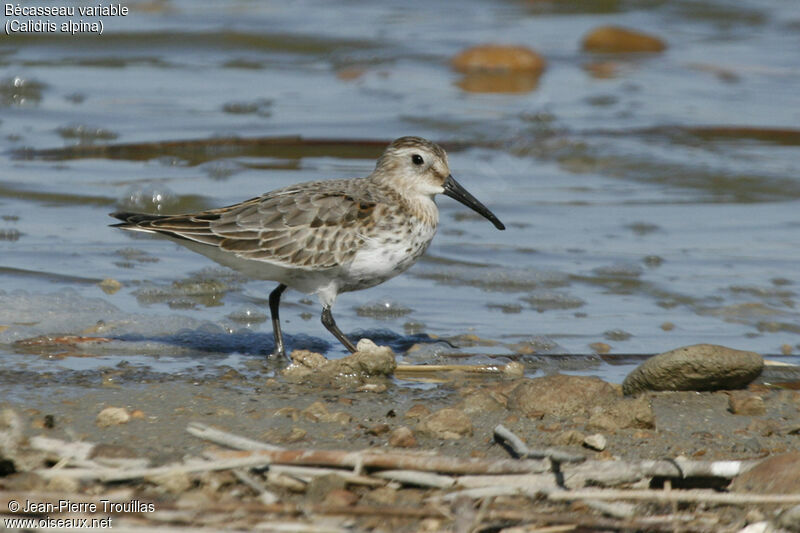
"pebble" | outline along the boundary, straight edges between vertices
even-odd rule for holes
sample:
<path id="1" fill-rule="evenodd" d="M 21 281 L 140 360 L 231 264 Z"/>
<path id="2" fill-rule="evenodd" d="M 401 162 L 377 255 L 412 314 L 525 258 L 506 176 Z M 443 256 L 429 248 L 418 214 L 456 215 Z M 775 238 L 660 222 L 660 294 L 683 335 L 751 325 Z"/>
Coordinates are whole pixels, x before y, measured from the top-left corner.
<path id="1" fill-rule="evenodd" d="M 583 442 L 583 445 L 589 448 L 598 451 L 604 451 L 607 445 L 607 440 L 605 436 L 599 433 L 597 433 L 586 437 Z"/>
<path id="2" fill-rule="evenodd" d="M 534 74 L 539 74 L 546 68 L 546 62 L 543 57 L 534 51 L 524 46 L 516 46 L 489 44 L 484 44 L 465 49 L 453 58 L 451 63 L 453 68 L 461 72 L 489 71 L 524 72 Z"/>
<path id="3" fill-rule="evenodd" d="M 336 422 L 342 425 L 348 424 L 352 421 L 352 417 L 348 414 L 341 411 L 335 412 L 330 412 L 325 404 L 319 401 L 313 403 L 306 408 L 301 413 L 305 418 L 313 422 Z"/>
<path id="4" fill-rule="evenodd" d="M 461 438 L 472 434 L 473 428 L 471 420 L 463 411 L 452 408 L 444 408 L 427 416 L 421 420 L 417 427 L 419 432 L 436 438 L 452 440 Z"/>
<path id="5" fill-rule="evenodd" d="M 603 342 L 595 342 L 588 345 L 595 353 L 600 355 L 609 353 L 612 347 L 608 344 Z"/>
<path id="6" fill-rule="evenodd" d="M 186 472 L 170 472 L 146 478 L 149 482 L 153 483 L 171 494 L 180 494 L 185 492 L 194 485 L 191 478 Z"/>
<path id="7" fill-rule="evenodd" d="M 627 398 L 616 400 L 609 404 L 595 406 L 591 411 L 591 415 L 586 425 L 609 432 L 624 428 L 651 429 L 655 428 L 655 417 L 649 399 L 643 395 L 633 399 Z"/>
<path id="8" fill-rule="evenodd" d="M 312 380 L 316 382 L 361 385 L 366 378 L 370 377 L 391 375 L 396 367 L 395 357 L 391 348 L 384 346 L 378 346 L 368 339 L 361 339 L 358 343 L 356 352 L 341 359 L 335 360 L 328 360 L 321 354 L 304 350 L 294 350 L 291 355 L 292 362 L 283 372 L 284 377 L 292 381 L 301 382 Z"/>
<path id="9" fill-rule="evenodd" d="M 587 414 L 590 407 L 597 405 L 606 405 L 620 398 L 620 395 L 612 385 L 598 378 L 557 374 L 545 377 L 521 380 L 520 384 L 509 393 L 509 407 L 530 418 L 547 414 L 562 417 L 568 417 Z"/>
<path id="10" fill-rule="evenodd" d="M 453 58 L 451 64 L 454 69 L 464 74 L 463 78 L 457 82 L 458 87 L 468 92 L 481 93 L 524 93 L 536 90 L 539 78 L 546 66 L 546 61 L 534 51 L 524 46 L 488 45 L 476 46 L 463 51 Z"/>
<path id="11" fill-rule="evenodd" d="M 757 353 L 732 349 L 723 346 L 706 344 L 699 344 L 680 348 L 654 356 L 643 362 L 626 377 L 623 383 L 623 394 L 630 395 L 645 391 L 686 390 L 698 391 L 736 389 L 744 387 L 760 375 L 764 365 L 763 358 Z"/>
<path id="12" fill-rule="evenodd" d="M 380 423 L 372 426 L 367 429 L 367 433 L 372 435 L 379 436 L 386 433 L 390 431 L 390 426 L 385 423 Z"/>
<path id="13" fill-rule="evenodd" d="M 394 447 L 407 448 L 416 447 L 417 442 L 412 430 L 406 426 L 402 426 L 397 428 L 390 433 L 388 441 L 390 446 Z"/>
<path id="14" fill-rule="evenodd" d="M 666 44 L 659 38 L 638 31 L 625 28 L 610 26 L 597 27 L 583 38 L 583 49 L 588 52 L 607 53 L 656 52 L 660 52 L 666 49 Z"/>
<path id="15" fill-rule="evenodd" d="M 765 404 L 763 399 L 761 396 L 747 393 L 743 394 L 734 394 L 729 395 L 729 409 L 731 413 L 738 415 L 744 415 L 755 416 L 765 414 L 766 410 Z"/>
<path id="16" fill-rule="evenodd" d="M 569 446 L 572 445 L 582 445 L 587 437 L 579 431 L 575 430 L 569 430 L 563 432 L 556 436 L 554 440 L 554 444 L 557 445 Z"/>
<path id="17" fill-rule="evenodd" d="M 518 377 L 522 377 L 524 374 L 525 366 L 521 363 L 515 361 L 508 363 L 502 368 L 503 374 L 509 376 Z"/>
<path id="18" fill-rule="evenodd" d="M 312 502 L 317 503 L 324 501 L 332 491 L 339 490 L 344 490 L 346 486 L 346 480 L 337 474 L 328 474 L 315 477 L 307 484 L 306 491 L 306 495 Z"/>
<path id="19" fill-rule="evenodd" d="M 113 294 L 117 292 L 122 288 L 122 284 L 118 281 L 114 279 L 110 278 L 106 278 L 97 284 L 105 294 Z"/>
<path id="20" fill-rule="evenodd" d="M 96 418 L 96 424 L 100 427 L 106 427 L 123 424 L 127 423 L 131 418 L 130 414 L 125 408 L 113 407 L 107 407 L 98 414 Z"/>
<path id="21" fill-rule="evenodd" d="M 505 395 L 493 390 L 480 389 L 467 395 L 462 401 L 459 406 L 466 414 L 476 414 L 504 410 L 508 404 L 508 399 Z"/>
<path id="22" fill-rule="evenodd" d="M 359 498 L 356 494 L 346 489 L 342 488 L 332 490 L 327 494 L 322 503 L 325 505 L 337 507 L 351 506 L 356 504 Z"/>
<path id="23" fill-rule="evenodd" d="M 430 409 L 424 404 L 415 404 L 405 413 L 404 417 L 407 418 L 419 420 L 423 418 L 431 413 Z"/>

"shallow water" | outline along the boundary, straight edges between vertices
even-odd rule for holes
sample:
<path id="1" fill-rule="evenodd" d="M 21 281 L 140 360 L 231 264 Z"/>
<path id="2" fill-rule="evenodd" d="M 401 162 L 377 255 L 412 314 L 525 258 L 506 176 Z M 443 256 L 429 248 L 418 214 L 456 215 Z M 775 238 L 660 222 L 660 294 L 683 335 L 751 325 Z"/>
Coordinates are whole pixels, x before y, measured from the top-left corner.
<path id="1" fill-rule="evenodd" d="M 410 362 L 447 360 L 452 353 L 526 360 L 531 374 L 559 368 L 620 381 L 639 356 L 699 342 L 717 343 L 776 356 L 800 351 L 798 296 L 800 165 L 799 57 L 795 41 L 800 18 L 790 2 L 581 2 L 465 1 L 457 18 L 445 6 L 430 2 L 300 3 L 171 1 L 130 4 L 129 16 L 104 19 L 104 35 L 14 35 L 0 40 L 0 137 L 4 138 L 0 185 L 0 369 L 93 371 L 125 362 L 165 373 L 250 363 L 273 349 L 266 300 L 272 284 L 245 280 L 172 243 L 110 229 L 107 213 L 119 208 L 171 212 L 226 205 L 296 181 L 367 175 L 383 143 L 402 135 L 422 135 L 447 145 L 454 176 L 508 225 L 504 233 L 449 198 L 441 198 L 442 226 L 427 255 L 406 274 L 370 290 L 340 296 L 334 313 L 343 331 L 387 342 L 402 352 L 420 341 L 429 344 L 404 356 Z M 519 93 L 471 93 L 448 62 L 461 49 L 485 42 L 517 43 L 535 48 L 549 63 L 535 90 Z M 319 324 L 319 304 L 300 293 L 286 293 L 281 314 L 290 347 L 313 348 L 338 357 L 344 350 Z M 662 54 L 598 56 L 580 51 L 580 39 L 592 27 L 610 23 L 662 36 L 670 47 Z M 78 348 L 21 346 L 18 341 L 42 335 L 101 335 L 115 341 Z M 267 144 L 257 139 L 288 136 L 332 142 Z M 97 284 L 108 277 L 122 284 L 118 291 Z M 610 355 L 596 356 L 594 343 L 607 343 Z"/>

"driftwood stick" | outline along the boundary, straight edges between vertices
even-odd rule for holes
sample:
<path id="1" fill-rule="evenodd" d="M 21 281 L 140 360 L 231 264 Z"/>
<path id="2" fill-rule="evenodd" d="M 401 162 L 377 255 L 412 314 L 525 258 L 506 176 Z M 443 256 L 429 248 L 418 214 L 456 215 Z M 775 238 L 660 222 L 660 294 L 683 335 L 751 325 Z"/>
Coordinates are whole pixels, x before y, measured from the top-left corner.
<path id="1" fill-rule="evenodd" d="M 377 487 L 386 485 L 386 481 L 374 478 L 369 476 L 359 475 L 342 469 L 286 465 L 278 465 L 272 464 L 269 468 L 269 472 L 275 474 L 292 476 L 308 483 L 313 478 L 331 474 L 335 474 L 343 478 L 348 484 L 372 487 Z"/>
<path id="2" fill-rule="evenodd" d="M 397 482 L 407 485 L 414 485 L 424 487 L 430 487 L 444 489 L 452 487 L 457 482 L 452 476 L 445 476 L 433 473 L 408 470 L 386 470 L 384 471 L 376 472 L 372 475 L 379 478 Z"/>
<path id="3" fill-rule="evenodd" d="M 207 425 L 196 422 L 190 422 L 186 429 L 189 433 L 199 438 L 235 449 L 242 450 L 254 450 L 258 449 L 279 450 L 283 448 L 237 435 L 232 433 L 217 429 Z"/>
<path id="4" fill-rule="evenodd" d="M 490 487 L 521 488 L 540 490 L 554 490 L 558 488 L 557 480 L 553 473 L 547 472 L 548 473 L 532 474 L 487 475 L 467 475 L 456 477 L 456 487 L 467 489 Z"/>
<path id="5" fill-rule="evenodd" d="M 587 458 L 581 454 L 567 452 L 553 448 L 535 449 L 530 449 L 517 435 L 501 424 L 495 427 L 494 432 L 495 440 L 503 441 L 511 448 L 518 457 L 523 458 L 531 458 L 535 459 L 548 458 L 552 461 L 557 463 L 570 462 L 581 462 Z"/>
<path id="6" fill-rule="evenodd" d="M 800 504 L 800 493 L 790 494 L 721 493 L 702 489 L 661 491 L 655 490 L 645 490 L 587 489 L 572 491 L 554 491 L 547 494 L 548 499 L 556 501 L 589 500 L 622 500 L 672 502 L 696 502 L 735 505 L 764 504 Z"/>
<path id="7" fill-rule="evenodd" d="M 578 465 L 563 465 L 562 470 L 565 484 L 568 488 L 577 489 L 590 484 L 597 484 L 610 486 L 633 483 L 644 478 L 653 477 L 681 478 L 704 477 L 717 477 L 725 479 L 731 479 L 755 466 L 756 461 L 697 461 L 680 458 L 672 460 L 652 460 L 628 462 L 624 461 L 587 461 Z"/>
<path id="8" fill-rule="evenodd" d="M 360 465 L 368 469 L 407 470 L 453 474 L 492 474 L 540 472 L 550 469 L 547 461 L 502 459 L 496 460 L 469 458 L 462 458 L 394 452 L 381 453 L 364 451 L 360 452 L 353 452 L 341 450 L 322 450 L 301 449 L 279 451 L 263 450 L 241 451 L 209 451 L 209 455 L 219 459 L 250 459 L 263 458 L 264 463 L 300 465 L 333 466 L 344 468 L 354 468 Z"/>
<path id="9" fill-rule="evenodd" d="M 498 374 L 503 373 L 505 366 L 500 364 L 496 365 L 452 365 L 397 365 L 394 373 L 421 374 L 444 372 L 486 373 L 493 374 Z"/>
<path id="10" fill-rule="evenodd" d="M 166 474 L 183 473 L 196 473 L 208 471 L 265 466 L 269 464 L 269 458 L 258 456 L 246 457 L 219 459 L 212 461 L 196 461 L 149 468 L 132 469 L 96 468 L 35 469 L 33 472 L 45 478 L 62 477 L 83 480 L 119 481 L 157 476 Z"/>

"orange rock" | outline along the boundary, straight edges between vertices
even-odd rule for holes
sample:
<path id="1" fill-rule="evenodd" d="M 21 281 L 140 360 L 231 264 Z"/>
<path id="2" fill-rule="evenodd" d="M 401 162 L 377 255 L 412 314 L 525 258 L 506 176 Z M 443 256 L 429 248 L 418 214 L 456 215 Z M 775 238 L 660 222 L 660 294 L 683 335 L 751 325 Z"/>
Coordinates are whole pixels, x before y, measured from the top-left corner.
<path id="1" fill-rule="evenodd" d="M 624 28 L 609 26 L 604 26 L 595 29 L 585 36 L 583 42 L 583 49 L 590 52 L 607 53 L 652 52 L 660 52 L 667 48 L 663 40 L 640 32 Z"/>
<path id="2" fill-rule="evenodd" d="M 467 73 L 477 71 L 490 71 L 523 72 L 531 74 L 539 74 L 545 69 L 546 63 L 543 57 L 527 47 L 489 44 L 470 47 L 454 57 L 451 64 L 455 70 Z"/>

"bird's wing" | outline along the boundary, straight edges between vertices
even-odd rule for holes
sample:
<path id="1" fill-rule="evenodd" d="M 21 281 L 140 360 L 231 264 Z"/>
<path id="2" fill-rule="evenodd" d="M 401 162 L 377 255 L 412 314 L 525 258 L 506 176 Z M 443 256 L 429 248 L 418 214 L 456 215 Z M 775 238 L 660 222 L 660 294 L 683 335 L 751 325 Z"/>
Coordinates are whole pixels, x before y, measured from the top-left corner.
<path id="1" fill-rule="evenodd" d="M 158 216 L 118 213 L 111 214 L 126 222 L 117 226 L 127 229 L 155 232 L 218 247 L 241 257 L 293 268 L 318 269 L 330 268 L 347 263 L 363 243 L 376 221 L 376 207 L 386 200 L 378 194 L 363 187 L 359 180 L 331 180 L 296 185 L 274 191 L 235 205 L 186 215 Z"/>

